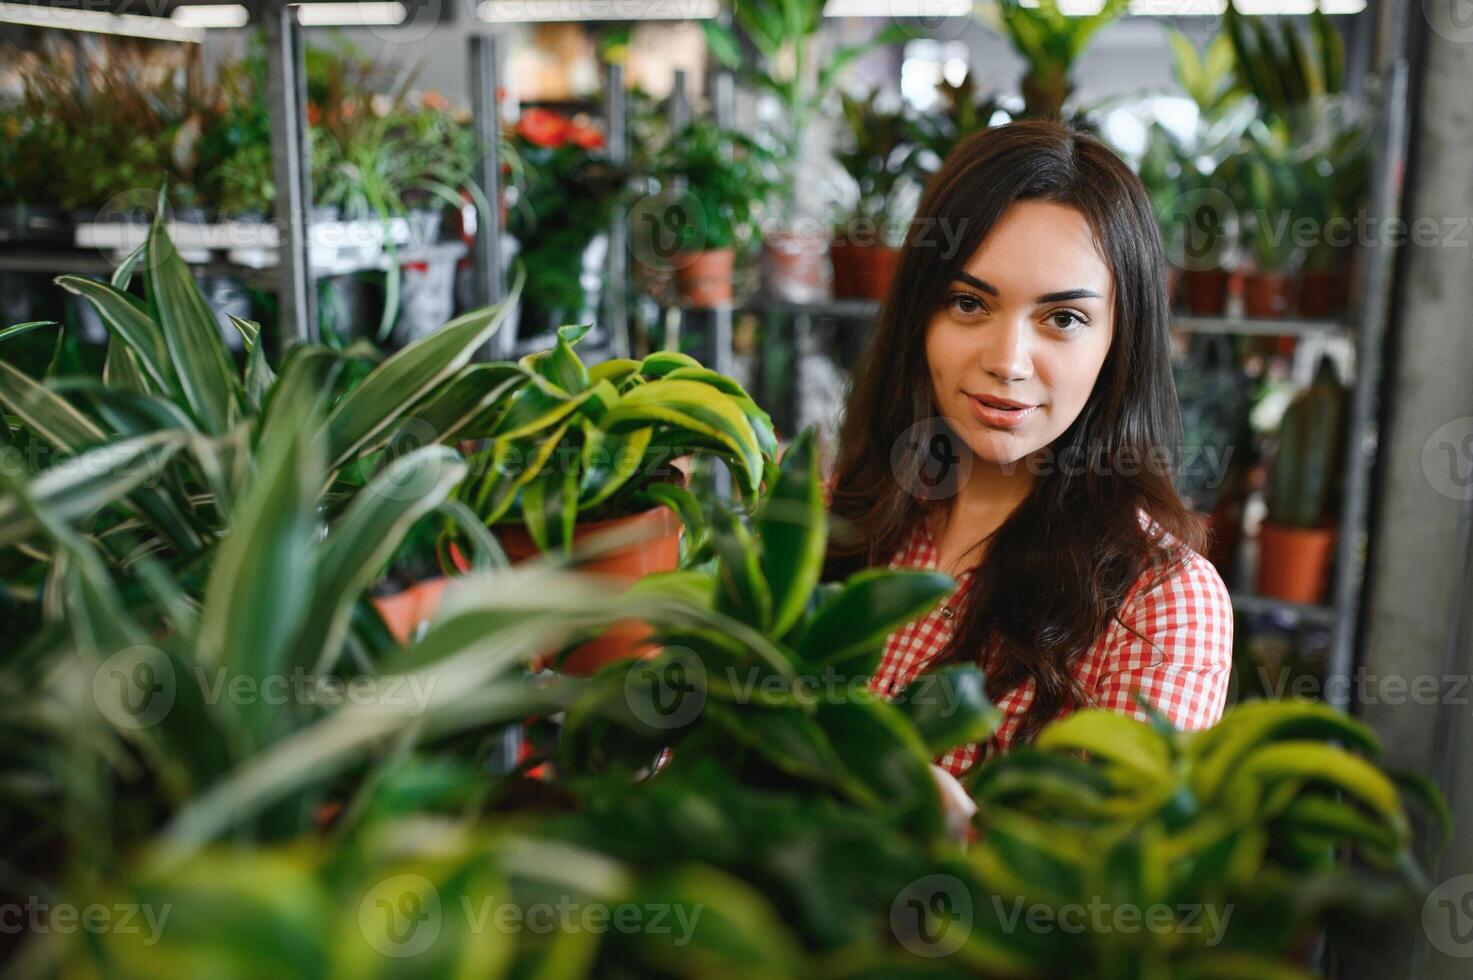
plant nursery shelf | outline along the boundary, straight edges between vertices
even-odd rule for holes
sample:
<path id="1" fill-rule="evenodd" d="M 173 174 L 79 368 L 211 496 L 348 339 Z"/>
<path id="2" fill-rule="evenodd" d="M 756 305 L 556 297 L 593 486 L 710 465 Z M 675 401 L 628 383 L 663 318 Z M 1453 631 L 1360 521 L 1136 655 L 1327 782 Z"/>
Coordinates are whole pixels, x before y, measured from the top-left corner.
<path id="1" fill-rule="evenodd" d="M 1349 335 L 1351 328 L 1346 322 L 1332 320 L 1306 320 L 1282 318 L 1226 317 L 1207 317 L 1187 315 L 1174 315 L 1173 327 L 1186 332 L 1221 334 L 1269 336 Z"/>
<path id="2" fill-rule="evenodd" d="M 1304 604 L 1277 599 L 1239 590 L 1231 590 L 1232 601 L 1237 610 L 1250 614 L 1277 613 L 1291 615 L 1302 621 L 1328 627 L 1335 626 L 1335 610 L 1329 606 Z"/>
<path id="3" fill-rule="evenodd" d="M 45 249 L 27 248 L 23 250 L 0 250 L 0 271 L 108 276 L 117 263 L 113 252 L 90 249 Z M 272 262 L 244 261 L 194 254 L 180 254 L 198 274 L 238 277 L 259 285 L 272 285 L 276 278 L 276 269 Z M 331 261 L 313 262 L 312 271 L 319 278 L 387 269 L 391 260 L 387 252 L 379 251 L 354 256 L 336 255 Z M 418 249 L 404 248 L 393 257 L 400 265 L 438 258 L 456 260 L 468 253 L 463 242 L 449 241 Z"/>

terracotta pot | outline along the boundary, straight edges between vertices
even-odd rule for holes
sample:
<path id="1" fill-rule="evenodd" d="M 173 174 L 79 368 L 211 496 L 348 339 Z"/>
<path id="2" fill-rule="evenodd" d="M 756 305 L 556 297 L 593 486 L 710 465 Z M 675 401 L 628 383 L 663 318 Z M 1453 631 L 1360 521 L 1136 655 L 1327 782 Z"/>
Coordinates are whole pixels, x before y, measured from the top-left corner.
<path id="1" fill-rule="evenodd" d="M 1320 604 L 1325 598 L 1337 532 L 1337 528 L 1302 528 L 1280 525 L 1265 520 L 1260 529 L 1257 589 L 1261 595 L 1288 601 L 1310 604 Z"/>
<path id="2" fill-rule="evenodd" d="M 883 300 L 887 294 L 898 264 L 899 249 L 876 244 L 858 245 L 837 238 L 831 244 L 830 249 L 833 271 L 833 289 L 836 297 L 876 300 Z"/>
<path id="3" fill-rule="evenodd" d="M 1224 580 L 1230 582 L 1235 579 L 1237 560 L 1242 537 L 1241 504 L 1237 499 L 1221 498 L 1210 514 L 1197 512 L 1208 534 L 1208 547 L 1205 556 Z"/>
<path id="4" fill-rule="evenodd" d="M 777 232 L 768 235 L 763 242 L 763 261 L 764 287 L 773 298 L 798 303 L 815 301 L 823 298 L 825 291 L 824 254 L 827 243 L 823 238 L 786 232 Z"/>
<path id="5" fill-rule="evenodd" d="M 730 247 L 677 255 L 674 276 L 681 303 L 698 308 L 722 306 L 731 303 L 735 257 L 735 250 Z"/>
<path id="6" fill-rule="evenodd" d="M 679 560 L 679 545 L 682 526 L 674 511 L 662 506 L 630 516 L 576 525 L 574 533 L 574 546 L 588 544 L 590 538 L 610 532 L 637 538 L 575 565 L 578 570 L 632 583 L 648 574 L 676 570 Z M 557 664 L 558 669 L 567 674 L 588 676 L 612 661 L 653 655 L 659 648 L 648 641 L 654 630 L 638 619 L 616 621 L 597 637 L 573 650 Z M 508 558 L 515 564 L 537 557 L 541 553 L 523 525 L 496 525 L 492 529 Z M 451 558 L 462 572 L 471 570 L 469 561 L 452 545 Z"/>
<path id="7" fill-rule="evenodd" d="M 1222 316 L 1226 309 L 1228 274 L 1223 268 L 1198 270 L 1185 270 L 1182 275 L 1185 292 L 1185 304 L 1188 313 L 1198 316 Z"/>
<path id="8" fill-rule="evenodd" d="M 1247 316 L 1271 318 L 1288 316 L 1292 308 L 1293 290 L 1293 278 L 1286 272 L 1254 272 L 1246 275 L 1244 282 L 1244 311 Z"/>
<path id="9" fill-rule="evenodd" d="M 1337 270 L 1331 269 L 1303 271 L 1301 278 L 1297 310 L 1299 316 L 1308 319 L 1330 319 L 1345 309 L 1347 286 L 1344 275 Z"/>
<path id="10" fill-rule="evenodd" d="M 430 620 L 437 609 L 444 589 L 451 581 L 445 577 L 438 577 L 420 582 L 394 595 L 372 598 L 373 603 L 391 633 L 401 645 L 407 645 L 421 624 Z"/>

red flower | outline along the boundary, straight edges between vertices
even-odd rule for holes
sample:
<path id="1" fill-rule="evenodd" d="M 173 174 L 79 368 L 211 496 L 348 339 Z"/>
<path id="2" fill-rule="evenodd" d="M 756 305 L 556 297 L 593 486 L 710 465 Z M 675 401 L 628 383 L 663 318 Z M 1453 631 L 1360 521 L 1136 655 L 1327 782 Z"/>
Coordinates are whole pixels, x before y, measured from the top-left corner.
<path id="1" fill-rule="evenodd" d="M 603 149 L 604 144 L 604 138 L 596 128 L 571 125 L 568 138 L 579 146 L 587 150 Z"/>
<path id="2" fill-rule="evenodd" d="M 532 108 L 525 111 L 518 120 L 515 129 L 517 135 L 536 145 L 549 148 L 557 148 L 567 142 L 572 125 L 566 117 L 549 110 L 538 108 Z"/>

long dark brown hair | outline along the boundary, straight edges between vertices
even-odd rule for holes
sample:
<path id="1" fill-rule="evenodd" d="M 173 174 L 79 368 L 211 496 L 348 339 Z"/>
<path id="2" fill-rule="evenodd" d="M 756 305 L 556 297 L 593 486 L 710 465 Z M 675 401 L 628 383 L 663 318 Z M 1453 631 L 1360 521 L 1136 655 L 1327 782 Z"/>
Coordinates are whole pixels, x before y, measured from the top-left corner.
<path id="1" fill-rule="evenodd" d="M 979 132 L 956 146 L 928 184 L 902 247 L 897 269 L 846 411 L 831 499 L 836 529 L 827 557 L 826 578 L 840 578 L 863 567 L 887 564 L 930 505 L 917 498 L 891 453 L 919 424 L 938 416 L 925 354 L 926 328 L 956 276 L 1013 203 L 1032 199 L 1074 207 L 1087 219 L 1114 281 L 1114 334 L 1098 379 L 1077 420 L 1048 448 L 1052 459 L 1076 464 L 1041 467 L 1028 496 L 988 538 L 985 557 L 972 579 L 949 647 L 928 666 L 983 658 L 989 695 L 995 699 L 1032 678 L 1037 688 L 1014 740 L 1027 743 L 1055 714 L 1088 701 L 1071 668 L 1116 618 L 1133 584 L 1149 569 L 1153 585 L 1192 550 L 1205 549 L 1205 529 L 1179 497 L 1171 475 L 1181 449 L 1181 422 L 1170 366 L 1169 307 L 1163 246 L 1145 189 L 1126 164 L 1101 142 L 1051 122 L 1027 121 Z M 1156 526 L 1141 524 L 1142 510 Z"/>

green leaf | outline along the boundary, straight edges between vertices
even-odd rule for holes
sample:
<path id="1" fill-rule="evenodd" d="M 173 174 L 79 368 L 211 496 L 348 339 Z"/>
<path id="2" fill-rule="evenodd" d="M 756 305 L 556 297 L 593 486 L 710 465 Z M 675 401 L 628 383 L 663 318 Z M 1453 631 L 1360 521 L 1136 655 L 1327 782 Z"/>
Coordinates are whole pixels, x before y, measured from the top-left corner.
<path id="1" fill-rule="evenodd" d="M 653 432 L 653 427 L 640 428 L 617 434 L 609 434 L 586 420 L 582 422 L 583 440 L 581 476 L 579 491 L 579 509 L 591 510 L 609 499 L 643 469 Z"/>
<path id="2" fill-rule="evenodd" d="M 808 430 L 787 450 L 777 483 L 764 503 L 758 521 L 758 536 L 762 543 L 761 570 L 771 590 L 773 607 L 771 633 L 777 637 L 784 637 L 801 617 L 821 574 L 827 539 L 827 523 L 820 480 L 818 451 L 812 430 Z"/>
<path id="3" fill-rule="evenodd" d="M 758 630 L 768 632 L 772 621 L 773 603 L 772 593 L 763 572 L 756 543 L 745 525 L 738 516 L 724 509 L 717 513 L 710 541 L 719 560 L 717 568 L 717 609 Z"/>
<path id="4" fill-rule="evenodd" d="M 662 379 L 637 387 L 623 395 L 618 403 L 602 419 L 603 427 L 612 431 L 659 423 L 712 440 L 729 450 L 739 462 L 736 472 L 745 494 L 751 498 L 757 495 L 763 473 L 762 451 L 753 428 L 738 404 L 719 391 L 699 382 Z"/>
<path id="5" fill-rule="evenodd" d="M 45 327 L 57 325 L 55 321 L 34 321 L 12 325 L 0 330 L 0 342 Z"/>
<path id="6" fill-rule="evenodd" d="M 36 506 L 44 508 L 57 520 L 71 525 L 123 500 L 144 484 L 155 481 L 166 462 L 184 443 L 187 434 L 179 432 L 159 432 L 100 445 L 57 463 L 32 479 L 27 486 L 27 493 Z M 5 548 L 40 531 L 41 527 L 26 516 L 18 500 L 0 496 L 0 548 Z"/>
<path id="7" fill-rule="evenodd" d="M 938 755 L 955 747 L 982 742 L 991 737 L 1002 721 L 1002 713 L 986 697 L 984 673 L 976 665 L 949 666 L 917 675 L 892 702 L 916 727 L 932 753 Z"/>
<path id="8" fill-rule="evenodd" d="M 370 445 L 374 438 L 380 435 L 409 408 L 466 365 L 477 350 L 503 325 L 506 314 L 519 295 L 523 278 L 519 275 L 508 298 L 498 306 L 465 314 L 401 350 L 375 369 L 358 387 L 340 401 L 329 416 L 326 429 L 328 469 L 333 472 Z"/>
<path id="9" fill-rule="evenodd" d="M 206 586 L 198 641 L 199 661 L 207 668 L 221 668 L 231 677 L 246 677 L 257 683 L 282 675 L 288 668 L 293 645 L 314 596 L 314 552 L 321 535 L 315 504 L 325 478 L 312 391 L 293 391 L 291 405 L 273 404 L 281 422 L 279 430 L 261 442 L 255 476 L 237 504 L 231 529 L 218 548 Z M 270 740 L 273 731 L 286 727 L 291 714 L 258 699 L 232 706 L 240 722 L 243 741 L 257 748 Z"/>
<path id="10" fill-rule="evenodd" d="M 524 369 L 535 372 L 562 390 L 575 395 L 585 390 L 590 382 L 589 372 L 572 347 L 592 328 L 592 324 L 558 327 L 556 344 L 552 349 L 528 355 L 522 359 L 521 365 Z"/>
<path id="11" fill-rule="evenodd" d="M 495 363 L 469 365 L 456 377 L 425 398 L 410 414 L 418 428 L 421 423 L 439 441 L 449 441 L 494 406 L 506 399 L 527 380 L 525 374 L 515 366 Z"/>
<path id="12" fill-rule="evenodd" d="M 94 423 L 49 389 L 24 374 L 5 361 L 0 361 L 0 402 L 8 406 L 25 427 L 64 453 L 74 453 L 89 445 L 104 441 L 107 435 Z"/>
<path id="13" fill-rule="evenodd" d="M 796 649 L 803 660 L 820 665 L 839 664 L 882 647 L 889 633 L 934 608 L 938 601 L 955 590 L 957 584 L 950 577 L 936 572 L 893 569 L 866 569 L 848 578 L 840 590 L 820 607 L 803 627 Z"/>
<path id="14" fill-rule="evenodd" d="M 1105 709 L 1087 709 L 1045 726 L 1034 742 L 1041 751 L 1084 751 L 1096 758 L 1112 763 L 1154 783 L 1164 783 L 1171 778 L 1171 749 L 1167 742 L 1151 726 L 1132 717 Z"/>
<path id="15" fill-rule="evenodd" d="M 193 415 L 205 431 L 217 435 L 226 431 L 234 420 L 238 393 L 236 377 L 215 317 L 190 272 L 166 234 L 162 194 L 148 240 L 148 283 L 163 341 L 180 390 Z"/>
<path id="16" fill-rule="evenodd" d="M 393 460 L 358 492 L 342 517 L 335 523 L 323 545 L 310 608 L 296 659 L 297 665 L 313 669 L 315 675 L 331 670 L 347 631 L 351 611 L 360 594 L 378 577 L 412 525 L 444 503 L 467 469 L 456 452 L 446 447 L 434 445 L 418 449 Z"/>
<path id="17" fill-rule="evenodd" d="M 87 300 L 95 309 L 115 338 L 128 346 L 136 358 L 139 366 L 153 384 L 155 393 L 179 397 L 181 391 L 160 326 L 134 305 L 132 298 L 116 287 L 80 276 L 62 276 L 55 281 L 64 289 Z"/>

